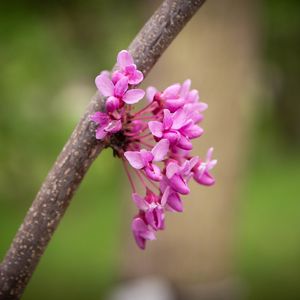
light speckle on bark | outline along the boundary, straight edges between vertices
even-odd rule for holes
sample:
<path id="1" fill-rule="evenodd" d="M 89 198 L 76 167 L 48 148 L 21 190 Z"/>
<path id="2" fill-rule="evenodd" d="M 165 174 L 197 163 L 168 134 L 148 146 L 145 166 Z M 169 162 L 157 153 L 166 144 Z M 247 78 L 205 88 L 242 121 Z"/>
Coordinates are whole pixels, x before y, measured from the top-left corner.
<path id="1" fill-rule="evenodd" d="M 104 101 L 97 92 L 89 104 L 85 113 L 66 144 L 44 182 L 16 235 L 0 267 L 0 300 L 6 300 L 19 299 L 32 275 L 52 236 L 67 208 L 73 195 L 91 164 L 106 145 L 101 141 L 95 140 L 95 125 L 90 121 L 89 116 L 103 107 Z M 146 75 L 179 32 L 206 0 L 165 0 L 141 30 L 128 48 L 133 57 L 138 68 Z"/>

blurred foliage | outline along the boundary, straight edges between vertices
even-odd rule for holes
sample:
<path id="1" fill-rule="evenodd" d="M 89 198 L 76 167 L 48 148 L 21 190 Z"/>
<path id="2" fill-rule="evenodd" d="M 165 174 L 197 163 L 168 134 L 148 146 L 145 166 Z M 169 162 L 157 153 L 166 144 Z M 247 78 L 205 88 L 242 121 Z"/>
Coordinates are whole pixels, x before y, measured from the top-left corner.
<path id="1" fill-rule="evenodd" d="M 0 226 L 0 257 L 2 258 L 34 197 L 42 181 L 81 115 L 90 98 L 95 93 L 94 78 L 99 71 L 112 66 L 118 50 L 125 48 L 142 24 L 143 18 L 139 17 L 136 1 L 88 1 L 47 1 L 1 2 L 0 7 L 0 97 L 1 101 L 0 120 L 0 205 L 1 209 Z M 118 161 L 111 159 L 112 155 L 108 149 L 94 164 L 73 200 L 72 204 L 52 240 L 25 294 L 24 299 L 98 299 L 113 278 L 115 262 L 114 256 L 118 243 L 120 188 L 122 173 L 117 171 Z"/>
<path id="2" fill-rule="evenodd" d="M 240 204 L 240 209 L 237 246 L 238 254 L 237 268 L 246 285 L 247 299 L 255 300 L 276 299 L 300 299 L 300 208 L 300 158 L 299 154 L 300 138 L 300 110 L 299 91 L 300 65 L 300 2 L 296 0 L 281 1 L 277 0 L 263 0 L 262 5 L 262 22 L 264 26 L 263 41 L 263 58 L 264 70 L 267 75 L 267 91 L 265 99 L 260 99 L 251 140 L 252 148 L 248 166 L 248 170 Z"/>
<path id="3" fill-rule="evenodd" d="M 299 124 L 300 114 L 299 82 L 300 74 L 300 61 L 299 57 L 300 49 L 300 2 L 297 0 L 288 0 L 284 1 L 276 0 L 263 0 L 262 11 L 262 23 L 264 27 L 263 46 L 264 44 L 264 62 L 266 66 L 268 83 L 271 90 L 270 96 L 274 111 L 274 116 L 280 120 L 280 125 L 278 132 L 283 140 L 293 146 L 300 148 L 300 128 Z"/>
<path id="4" fill-rule="evenodd" d="M 257 124 L 253 136 L 254 146 L 248 162 L 248 171 L 242 191 L 242 198 L 239 203 L 238 228 L 237 226 L 238 237 L 236 241 L 238 258 L 236 262 L 239 275 L 245 285 L 248 300 L 263 300 L 270 299 L 274 300 L 299 299 L 300 293 L 300 229 L 299 225 L 300 215 L 300 203 L 299 199 L 300 191 L 300 158 L 296 150 L 287 149 L 285 144 L 282 144 L 277 132 L 273 132 L 274 128 L 273 115 L 269 116 L 265 113 L 258 117 Z M 265 120 L 261 123 L 260 118 L 268 119 L 269 123 Z"/>

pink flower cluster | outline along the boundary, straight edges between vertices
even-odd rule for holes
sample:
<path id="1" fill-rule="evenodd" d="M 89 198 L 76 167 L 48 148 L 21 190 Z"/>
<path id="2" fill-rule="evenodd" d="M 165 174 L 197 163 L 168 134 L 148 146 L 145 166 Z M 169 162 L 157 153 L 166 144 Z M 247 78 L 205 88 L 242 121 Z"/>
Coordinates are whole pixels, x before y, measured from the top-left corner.
<path id="1" fill-rule="evenodd" d="M 203 130 L 199 125 L 203 118 L 203 113 L 207 108 L 207 104 L 199 101 L 198 90 L 190 89 L 191 81 L 187 80 L 182 84 L 173 84 L 161 92 L 152 87 L 148 87 L 146 97 L 148 102 L 146 106 L 139 111 L 133 112 L 133 104 L 137 103 L 144 98 L 145 94 L 144 90 L 134 88 L 143 81 L 143 74 L 138 70 L 129 52 L 122 50 L 117 56 L 117 69 L 112 75 L 106 71 L 102 72 L 95 80 L 98 90 L 106 99 L 106 112 L 96 112 L 90 119 L 97 124 L 96 133 L 96 139 L 106 139 L 107 143 L 113 150 L 115 155 L 121 158 L 132 189 L 132 199 L 138 209 L 137 215 L 133 218 L 132 225 L 133 234 L 137 244 L 141 249 L 145 249 L 146 241 L 156 239 L 156 232 L 165 228 L 165 211 L 178 212 L 183 212 L 183 206 L 181 196 L 191 193 L 188 184 L 192 178 L 201 185 L 211 186 L 215 181 L 210 172 L 218 161 L 212 159 L 213 148 L 209 149 L 205 160 L 201 160 L 198 156 L 192 156 L 191 151 L 193 147 L 192 140 L 199 137 L 203 134 Z M 144 190 L 144 195 L 139 194 L 131 173 L 135 174 Z M 128 164 L 132 167 L 130 171 Z"/>

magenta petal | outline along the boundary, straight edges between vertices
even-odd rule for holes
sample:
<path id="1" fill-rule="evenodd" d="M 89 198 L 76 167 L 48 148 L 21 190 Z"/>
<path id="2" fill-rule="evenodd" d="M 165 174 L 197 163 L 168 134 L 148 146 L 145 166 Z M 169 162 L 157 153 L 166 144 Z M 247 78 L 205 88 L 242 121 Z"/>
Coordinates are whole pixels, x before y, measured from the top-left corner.
<path id="1" fill-rule="evenodd" d="M 163 209 L 157 207 L 153 209 L 146 212 L 145 215 L 146 220 L 149 225 L 155 230 L 162 230 L 164 227 L 164 214 Z"/>
<path id="2" fill-rule="evenodd" d="M 165 89 L 162 94 L 162 98 L 167 99 L 171 98 L 175 98 L 177 97 L 181 87 L 180 84 L 176 83 L 178 84 L 174 84 Z"/>
<path id="3" fill-rule="evenodd" d="M 114 120 L 110 122 L 109 123 L 105 128 L 106 131 L 108 132 L 115 133 L 121 130 L 122 129 L 122 125 L 121 120 Z"/>
<path id="4" fill-rule="evenodd" d="M 170 144 L 168 140 L 166 139 L 161 139 L 151 151 L 154 157 L 153 158 L 154 161 L 162 161 L 166 155 L 168 153 Z"/>
<path id="5" fill-rule="evenodd" d="M 137 193 L 132 193 L 132 198 L 138 208 L 139 209 L 144 211 L 147 210 L 148 206 L 143 197 L 139 196 Z"/>
<path id="6" fill-rule="evenodd" d="M 146 245 L 146 240 L 138 235 L 136 234 L 134 234 L 134 236 L 136 243 L 140 249 L 144 250 Z"/>
<path id="7" fill-rule="evenodd" d="M 144 149 L 141 149 L 140 154 L 141 157 L 144 163 L 144 165 L 145 167 L 148 163 L 153 161 L 153 154 L 151 152 Z"/>
<path id="8" fill-rule="evenodd" d="M 146 240 L 140 236 L 140 233 L 145 231 L 148 230 L 146 225 L 142 219 L 140 218 L 134 218 L 131 225 L 132 231 L 136 242 L 140 249 L 145 249 L 145 246 Z"/>
<path id="9" fill-rule="evenodd" d="M 106 111 L 108 112 L 112 112 L 119 108 L 119 103 L 120 103 L 119 99 L 113 96 L 111 96 L 107 98 L 106 103 Z"/>
<path id="10" fill-rule="evenodd" d="M 122 99 L 125 103 L 130 104 L 134 104 L 138 102 L 144 97 L 145 93 L 142 89 L 131 89 L 126 92 Z"/>
<path id="11" fill-rule="evenodd" d="M 184 150 L 191 150 L 192 148 L 192 144 L 189 140 L 189 139 L 181 135 L 181 136 L 177 144 L 178 147 Z"/>
<path id="12" fill-rule="evenodd" d="M 122 72 L 118 71 L 115 71 L 112 75 L 112 82 L 115 84 L 122 78 L 125 76 Z"/>
<path id="13" fill-rule="evenodd" d="M 165 101 L 165 105 L 164 106 L 172 112 L 174 112 L 180 108 L 185 104 L 185 102 L 184 98 L 179 98 L 177 99 L 168 99 Z"/>
<path id="14" fill-rule="evenodd" d="M 207 172 L 205 172 L 199 176 L 198 172 L 194 173 L 194 178 L 198 183 L 206 186 L 210 186 L 214 184 L 215 182 L 215 180 L 213 176 Z"/>
<path id="15" fill-rule="evenodd" d="M 167 185 L 162 195 L 161 200 L 161 205 L 164 207 L 166 204 L 168 200 L 171 190 L 171 188 Z M 162 191 L 162 187 L 161 185 L 161 189 Z M 162 181 L 161 182 L 162 184 Z"/>
<path id="16" fill-rule="evenodd" d="M 188 79 L 185 81 L 184 82 L 181 87 L 180 94 L 181 97 L 186 97 L 188 95 L 191 84 L 191 80 L 189 79 Z"/>
<path id="17" fill-rule="evenodd" d="M 156 239 L 154 232 L 150 230 L 149 229 L 147 225 L 144 221 L 144 220 L 139 217 L 137 217 L 133 219 L 131 227 L 134 234 L 148 240 L 152 240 Z"/>
<path id="18" fill-rule="evenodd" d="M 124 154 L 125 157 L 133 168 L 138 169 L 142 169 L 144 166 L 144 162 L 139 152 L 137 151 L 126 151 Z"/>
<path id="19" fill-rule="evenodd" d="M 172 129 L 176 129 L 177 130 L 183 127 L 186 123 L 188 121 L 187 118 L 186 111 L 185 113 L 184 109 L 179 109 L 174 113 L 172 117 L 173 117 L 173 122 Z"/>
<path id="20" fill-rule="evenodd" d="M 106 97 L 111 96 L 113 95 L 114 87 L 113 83 L 109 77 L 110 76 L 106 73 L 108 72 L 102 72 L 101 74 L 96 77 L 95 82 L 96 85 L 101 94 Z"/>
<path id="21" fill-rule="evenodd" d="M 194 104 L 195 106 L 199 112 L 203 112 L 208 108 L 208 104 L 203 102 L 198 102 L 200 103 L 196 103 Z"/>
<path id="22" fill-rule="evenodd" d="M 104 129 L 104 127 L 100 126 L 96 129 L 96 139 L 99 139 L 100 140 L 104 138 L 107 134 L 107 133 Z"/>
<path id="23" fill-rule="evenodd" d="M 204 132 L 204 130 L 200 127 L 197 125 L 191 125 L 184 129 L 184 133 L 189 139 L 193 139 L 201 136 Z"/>
<path id="24" fill-rule="evenodd" d="M 176 173 L 178 173 L 180 168 L 179 168 L 178 164 L 174 162 L 171 162 L 167 164 L 166 171 L 166 175 L 168 179 L 172 178 Z"/>
<path id="25" fill-rule="evenodd" d="M 97 112 L 92 115 L 90 115 L 90 119 L 101 126 L 102 125 L 107 124 L 109 122 L 109 118 L 107 114 L 101 112 Z"/>
<path id="26" fill-rule="evenodd" d="M 156 239 L 155 234 L 153 231 L 147 230 L 149 231 L 141 232 L 140 235 L 141 237 L 147 240 L 154 240 Z"/>
<path id="27" fill-rule="evenodd" d="M 117 60 L 118 66 L 123 69 L 127 66 L 133 64 L 133 60 L 131 55 L 130 54 L 127 50 L 123 50 L 118 53 Z"/>
<path id="28" fill-rule="evenodd" d="M 114 88 L 114 95 L 117 97 L 122 97 L 124 95 L 128 88 L 128 78 L 126 77 L 122 77 L 116 84 Z"/>
<path id="29" fill-rule="evenodd" d="M 177 131 L 168 131 L 170 132 L 166 132 L 163 134 L 163 138 L 166 139 L 168 139 L 171 145 L 172 143 L 172 145 L 176 144 L 181 137 L 181 134 Z"/>
<path id="30" fill-rule="evenodd" d="M 151 86 L 147 88 L 146 93 L 146 97 L 150 104 L 154 99 L 154 97 L 157 91 L 156 88 L 155 88 Z"/>
<path id="31" fill-rule="evenodd" d="M 180 197 L 177 193 L 173 192 L 172 192 L 168 198 L 167 205 L 172 208 L 172 210 L 179 212 L 182 212 L 183 210 L 183 205 Z"/>
<path id="32" fill-rule="evenodd" d="M 144 78 L 143 73 L 141 71 L 137 70 L 129 77 L 129 84 L 134 85 L 136 85 L 142 82 Z"/>
<path id="33" fill-rule="evenodd" d="M 156 181 L 160 181 L 162 178 L 161 172 L 159 167 L 153 164 L 151 164 L 151 167 L 147 167 L 144 169 L 147 176 L 149 178 L 152 180 Z"/>
<path id="34" fill-rule="evenodd" d="M 169 179 L 171 187 L 177 192 L 181 194 L 186 195 L 190 193 L 190 189 L 188 187 L 186 183 L 182 177 L 176 174 L 170 179 Z"/>
<path id="35" fill-rule="evenodd" d="M 186 98 L 186 101 L 190 103 L 197 103 L 199 100 L 199 95 L 198 91 L 194 89 L 195 90 L 191 90 L 188 94 Z"/>
<path id="36" fill-rule="evenodd" d="M 169 130 L 171 127 L 173 123 L 172 116 L 169 110 L 167 109 L 165 109 L 163 110 L 164 116 L 163 120 L 164 130 Z"/>
<path id="37" fill-rule="evenodd" d="M 200 161 L 198 156 L 196 156 L 192 157 L 189 161 L 189 171 L 191 171 L 198 163 Z"/>
<path id="38" fill-rule="evenodd" d="M 153 135 L 159 138 L 162 137 L 163 131 L 163 124 L 161 122 L 155 121 L 150 121 L 148 124 L 149 129 Z"/>

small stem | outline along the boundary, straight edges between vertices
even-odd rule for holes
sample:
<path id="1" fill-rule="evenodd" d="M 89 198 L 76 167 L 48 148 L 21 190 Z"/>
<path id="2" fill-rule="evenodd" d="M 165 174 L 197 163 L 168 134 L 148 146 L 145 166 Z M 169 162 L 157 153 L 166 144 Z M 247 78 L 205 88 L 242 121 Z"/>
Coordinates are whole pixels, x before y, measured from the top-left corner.
<path id="1" fill-rule="evenodd" d="M 139 143 L 150 148 L 151 150 L 154 146 L 143 141 L 139 141 Z"/>
<path id="2" fill-rule="evenodd" d="M 156 186 L 153 181 L 149 179 L 145 173 L 141 172 L 142 175 L 147 179 L 149 183 L 159 191 L 160 191 L 159 187 Z"/>
<path id="3" fill-rule="evenodd" d="M 146 112 L 154 110 L 157 106 L 157 102 L 152 102 L 150 103 L 142 109 L 141 110 L 134 114 L 134 118 L 144 112 Z"/>
<path id="4" fill-rule="evenodd" d="M 136 121 L 137 120 L 142 120 L 140 121 L 145 120 L 155 120 L 156 118 L 156 116 L 152 115 L 153 116 L 149 116 L 145 115 L 146 116 L 138 117 L 139 118 L 133 117 L 135 118 L 131 119 Z"/>
<path id="5" fill-rule="evenodd" d="M 132 178 L 130 174 L 126 163 L 124 159 L 122 158 L 123 165 L 128 178 L 133 192 L 134 194 L 136 191 Z"/>
<path id="6" fill-rule="evenodd" d="M 134 170 L 141 182 L 144 188 L 147 188 L 147 186 L 145 182 L 140 174 L 140 172 L 138 170 L 134 169 Z M 142 174 L 142 171 L 141 172 Z"/>

